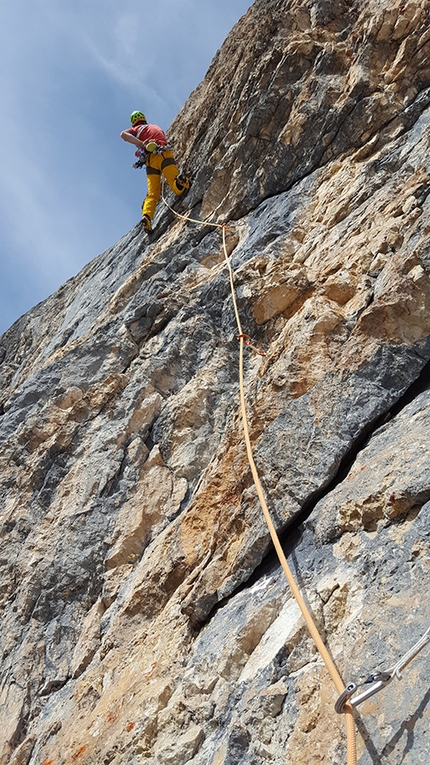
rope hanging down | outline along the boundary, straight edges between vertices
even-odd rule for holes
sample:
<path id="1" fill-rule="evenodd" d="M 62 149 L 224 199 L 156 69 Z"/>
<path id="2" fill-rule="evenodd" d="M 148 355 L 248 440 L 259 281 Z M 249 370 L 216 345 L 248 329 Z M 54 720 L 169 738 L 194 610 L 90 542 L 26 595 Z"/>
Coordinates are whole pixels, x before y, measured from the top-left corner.
<path id="1" fill-rule="evenodd" d="M 223 249 L 229 272 L 232 295 L 239 333 L 238 338 L 240 342 L 240 395 L 242 419 L 248 459 L 259 499 L 268 528 L 279 560 L 292 592 L 304 618 L 306 625 L 323 660 L 334 684 L 337 689 L 344 688 L 344 684 L 324 643 L 315 624 L 312 616 L 301 594 L 290 569 L 269 512 L 253 457 L 246 412 L 244 390 L 243 357 L 244 338 L 237 308 L 234 286 L 233 275 L 225 241 L 225 228 L 223 228 Z M 349 699 L 358 686 L 351 684 L 341 692 L 335 706 L 336 712 L 345 714 L 345 720 L 347 736 L 347 759 L 348 765 L 356 765 L 357 761 L 355 723 L 354 724 L 353 708 L 363 701 L 376 693 L 388 684 L 394 677 L 401 678 L 401 672 L 430 641 L 430 626 L 417 643 L 386 673 L 375 672 L 365 683 L 376 681 L 374 685 L 354 699 Z"/>
<path id="2" fill-rule="evenodd" d="M 225 234 L 228 225 L 193 219 L 189 216 L 178 213 L 166 202 L 162 188 L 162 199 L 166 206 L 179 218 L 202 225 L 217 227 L 222 229 L 223 252 L 229 275 L 230 285 L 240 344 L 239 363 L 240 400 L 243 427 L 248 459 L 257 493 L 275 550 L 293 595 L 299 607 L 309 632 L 337 690 L 340 695 L 335 705 L 336 712 L 345 714 L 347 738 L 347 765 L 357 765 L 356 738 L 353 708 L 386 686 L 394 677 L 401 678 L 401 672 L 430 641 L 430 626 L 417 643 L 387 672 L 374 672 L 364 683 L 358 684 L 351 683 L 346 688 L 320 635 L 310 612 L 301 594 L 287 561 L 270 515 L 253 456 L 246 411 L 244 388 L 243 357 L 244 345 L 265 356 L 265 354 L 253 346 L 249 335 L 243 333 L 237 305 L 234 283 L 234 276 L 227 250 Z M 373 681 L 372 686 L 358 696 L 351 698 L 358 688 Z"/>
<path id="3" fill-rule="evenodd" d="M 324 643 L 319 633 L 312 616 L 300 592 L 287 561 L 277 533 L 270 515 L 253 456 L 249 433 L 246 410 L 244 390 L 243 358 L 244 340 L 238 312 L 233 279 L 233 274 L 227 251 L 225 239 L 225 228 L 223 228 L 223 249 L 229 273 L 233 301 L 237 324 L 239 332 L 240 348 L 239 375 L 240 381 L 240 398 L 242 418 L 248 460 L 257 492 L 269 532 L 279 560 L 289 585 L 304 618 L 307 627 L 324 662 L 332 680 L 338 692 L 342 693 L 344 689 L 344 684 Z M 348 700 L 345 700 L 344 710 L 347 735 L 347 747 L 348 765 L 356 765 L 357 761 L 356 749 L 355 726 L 352 708 Z"/>
<path id="4" fill-rule="evenodd" d="M 311 636 L 339 694 L 345 693 L 345 686 L 329 653 L 319 633 L 312 616 L 301 594 L 287 561 L 271 517 L 261 485 L 257 469 L 254 461 L 250 439 L 246 410 L 244 389 L 243 352 L 245 345 L 250 345 L 246 340 L 249 336 L 243 333 L 237 305 L 234 283 L 234 276 L 227 250 L 226 239 L 226 225 L 193 219 L 177 212 L 166 202 L 162 190 L 162 198 L 165 205 L 179 218 L 202 225 L 208 225 L 222 229 L 223 252 L 228 270 L 232 297 L 240 344 L 239 365 L 240 401 L 243 427 L 248 459 L 257 493 L 275 550 L 293 595 L 299 607 Z M 352 707 L 348 699 L 345 700 L 342 711 L 345 716 L 347 739 L 347 765 L 357 765 L 356 742 L 355 726 Z"/>

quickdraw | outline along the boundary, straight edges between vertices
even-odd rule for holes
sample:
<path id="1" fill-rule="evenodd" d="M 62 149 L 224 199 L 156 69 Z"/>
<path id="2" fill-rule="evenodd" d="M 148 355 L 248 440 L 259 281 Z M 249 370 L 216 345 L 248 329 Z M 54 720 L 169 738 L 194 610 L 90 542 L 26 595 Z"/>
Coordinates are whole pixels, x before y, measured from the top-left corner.
<path id="1" fill-rule="evenodd" d="M 380 672 L 376 671 L 369 676 L 366 680 L 361 683 L 350 683 L 339 696 L 335 704 L 335 711 L 339 714 L 343 714 L 345 704 L 348 700 L 352 706 L 355 707 L 387 686 L 394 677 L 388 672 Z M 370 688 L 364 691 L 358 696 L 352 698 L 352 695 L 361 687 L 369 683 L 374 683 Z"/>
<path id="2" fill-rule="evenodd" d="M 251 337 L 247 334 L 246 333 L 242 333 L 236 336 L 238 340 L 242 340 L 244 345 L 248 347 L 254 351 L 259 355 L 264 357 L 266 355 L 264 351 L 260 349 L 253 345 Z"/>
<path id="3" fill-rule="evenodd" d="M 146 152 L 142 151 L 137 160 L 134 164 L 133 162 L 132 168 L 139 169 L 145 166 L 146 162 Z"/>
<path id="4" fill-rule="evenodd" d="M 424 634 L 399 660 L 390 670 L 384 672 L 378 670 L 371 674 L 366 680 L 361 683 L 350 683 L 339 696 L 335 704 L 335 711 L 340 714 L 344 712 L 344 706 L 348 701 L 353 708 L 358 705 L 383 689 L 391 682 L 394 677 L 401 679 L 401 672 L 430 641 L 430 626 Z M 374 684 L 369 688 L 353 698 L 353 694 L 362 686 L 372 683 Z"/>

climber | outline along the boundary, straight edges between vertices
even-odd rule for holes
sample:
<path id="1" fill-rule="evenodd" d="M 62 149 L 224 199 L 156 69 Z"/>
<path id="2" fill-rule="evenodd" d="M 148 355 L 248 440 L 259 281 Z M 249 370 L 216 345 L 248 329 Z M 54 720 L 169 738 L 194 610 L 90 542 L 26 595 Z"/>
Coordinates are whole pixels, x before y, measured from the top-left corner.
<path id="1" fill-rule="evenodd" d="M 163 174 L 173 192 L 179 197 L 190 188 L 190 182 L 188 178 L 180 174 L 171 148 L 163 131 L 156 125 L 147 123 L 145 116 L 141 111 L 133 111 L 130 117 L 132 127 L 121 132 L 120 136 L 123 140 L 135 144 L 138 148 L 135 154 L 139 160 L 132 166 L 140 168 L 144 164 L 146 168 L 148 189 L 147 195 L 142 204 L 142 219 L 144 228 L 148 233 L 152 231 L 152 220 L 160 195 L 161 172 Z"/>

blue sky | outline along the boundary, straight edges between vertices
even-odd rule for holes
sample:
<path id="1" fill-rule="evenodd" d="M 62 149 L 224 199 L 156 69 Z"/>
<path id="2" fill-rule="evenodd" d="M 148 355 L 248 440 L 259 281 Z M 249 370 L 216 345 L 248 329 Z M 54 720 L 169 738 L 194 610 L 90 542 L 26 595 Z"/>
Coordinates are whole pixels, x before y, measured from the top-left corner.
<path id="1" fill-rule="evenodd" d="M 163 0 L 132 2 L 128 0 L 15 0 L 3 3 L 0 12 L 0 335 L 21 315 L 56 290 L 67 279 L 75 274 L 90 260 L 110 247 L 140 219 L 140 205 L 146 189 L 145 172 L 131 169 L 134 148 L 119 139 L 119 132 L 129 125 L 129 112 L 141 108 L 149 120 L 167 129 L 193 89 L 202 80 L 215 53 L 234 24 L 249 8 L 253 0 Z"/>

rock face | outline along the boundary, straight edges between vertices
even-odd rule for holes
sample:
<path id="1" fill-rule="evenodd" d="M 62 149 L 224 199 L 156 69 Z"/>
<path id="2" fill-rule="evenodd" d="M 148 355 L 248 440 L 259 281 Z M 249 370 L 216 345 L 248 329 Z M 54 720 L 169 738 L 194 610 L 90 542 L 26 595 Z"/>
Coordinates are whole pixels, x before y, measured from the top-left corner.
<path id="1" fill-rule="evenodd" d="M 0 763 L 18 765 L 184 765 L 335 764 L 346 763 L 344 720 L 334 709 L 337 693 L 309 635 L 275 557 L 248 466 L 239 407 L 237 333 L 220 228 L 185 221 L 160 204 L 151 241 L 138 226 L 0 338 L 1 538 L 2 659 Z M 391 668 L 428 628 L 430 476 L 429 438 L 430 424 L 430 15 L 426 0 L 257 0 L 228 36 L 208 72 L 171 127 L 170 136 L 194 183 L 186 199 L 192 218 L 228 224 L 226 233 L 243 329 L 266 356 L 246 350 L 245 393 L 252 446 L 269 507 L 294 573 L 345 683 L 364 681 L 374 670 Z M 356 709 L 358 762 L 413 765 L 429 761 L 428 647 L 388 687 Z"/>

